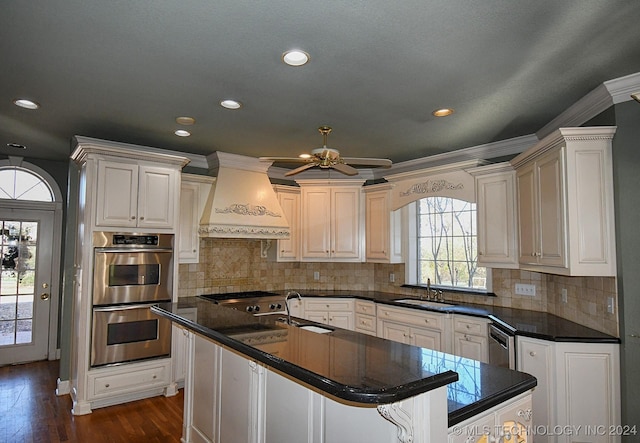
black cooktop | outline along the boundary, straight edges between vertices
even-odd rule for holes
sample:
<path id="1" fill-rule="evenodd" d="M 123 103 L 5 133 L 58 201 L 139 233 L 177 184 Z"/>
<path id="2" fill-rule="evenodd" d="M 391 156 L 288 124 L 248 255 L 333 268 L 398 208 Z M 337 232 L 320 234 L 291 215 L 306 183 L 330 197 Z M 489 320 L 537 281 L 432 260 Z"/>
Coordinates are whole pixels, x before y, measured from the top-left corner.
<path id="1" fill-rule="evenodd" d="M 282 295 L 274 292 L 262 291 L 248 291 L 244 292 L 239 292 L 216 294 L 203 294 L 199 296 L 214 301 L 220 300 L 241 299 L 257 298 L 261 297 L 274 296 L 280 296 Z"/>

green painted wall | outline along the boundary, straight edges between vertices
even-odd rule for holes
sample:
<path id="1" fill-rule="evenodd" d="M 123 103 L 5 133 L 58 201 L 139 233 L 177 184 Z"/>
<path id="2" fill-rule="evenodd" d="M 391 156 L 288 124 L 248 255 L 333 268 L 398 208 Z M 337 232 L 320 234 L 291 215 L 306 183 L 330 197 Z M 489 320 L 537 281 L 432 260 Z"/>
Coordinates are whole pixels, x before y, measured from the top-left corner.
<path id="1" fill-rule="evenodd" d="M 640 231 L 638 225 L 640 214 L 640 104 L 634 101 L 630 101 L 615 106 L 615 121 L 618 129 L 613 141 L 613 153 L 617 249 L 620 332 L 622 341 L 621 352 L 621 362 L 622 424 L 640 425 Z M 638 435 L 624 441 L 637 441 Z"/>

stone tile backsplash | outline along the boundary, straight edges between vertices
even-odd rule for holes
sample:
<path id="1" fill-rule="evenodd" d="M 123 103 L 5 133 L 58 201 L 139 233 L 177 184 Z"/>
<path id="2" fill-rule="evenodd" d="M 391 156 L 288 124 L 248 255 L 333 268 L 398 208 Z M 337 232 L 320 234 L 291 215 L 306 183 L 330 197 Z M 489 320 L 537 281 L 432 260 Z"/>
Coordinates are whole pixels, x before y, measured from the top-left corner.
<path id="1" fill-rule="evenodd" d="M 200 264 L 179 264 L 178 296 L 183 297 L 211 293 L 219 293 L 255 290 L 279 291 L 291 289 L 347 290 L 378 291 L 403 295 L 417 295 L 424 290 L 400 287 L 404 282 L 404 264 L 279 262 L 260 257 L 260 241 L 237 239 L 202 238 L 200 242 Z M 547 312 L 618 337 L 617 294 L 615 277 L 568 277 L 517 270 L 493 269 L 492 274 L 493 290 L 497 297 L 454 293 L 444 293 L 448 300 Z M 535 284 L 537 293 L 534 297 L 515 294 L 515 283 Z M 607 297 L 614 297 L 614 314 L 607 313 Z M 562 289 L 567 291 L 567 303 L 562 303 Z M 390 283 L 390 276 L 393 272 L 396 281 Z M 318 272 L 319 280 L 314 279 L 314 272 Z"/>

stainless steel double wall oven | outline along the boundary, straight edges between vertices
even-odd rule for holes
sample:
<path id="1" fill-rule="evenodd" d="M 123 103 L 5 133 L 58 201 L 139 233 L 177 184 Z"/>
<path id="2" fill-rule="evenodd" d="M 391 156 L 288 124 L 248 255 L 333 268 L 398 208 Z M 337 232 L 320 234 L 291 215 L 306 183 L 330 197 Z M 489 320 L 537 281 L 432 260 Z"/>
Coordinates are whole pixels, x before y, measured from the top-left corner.
<path id="1" fill-rule="evenodd" d="M 161 302 L 170 302 L 173 283 L 173 250 L 174 236 L 170 234 L 140 234 L 101 232 L 93 232 L 94 254 L 94 271 L 91 355 L 91 367 L 169 356 L 171 345 L 171 321 L 151 314 L 150 305 Z"/>

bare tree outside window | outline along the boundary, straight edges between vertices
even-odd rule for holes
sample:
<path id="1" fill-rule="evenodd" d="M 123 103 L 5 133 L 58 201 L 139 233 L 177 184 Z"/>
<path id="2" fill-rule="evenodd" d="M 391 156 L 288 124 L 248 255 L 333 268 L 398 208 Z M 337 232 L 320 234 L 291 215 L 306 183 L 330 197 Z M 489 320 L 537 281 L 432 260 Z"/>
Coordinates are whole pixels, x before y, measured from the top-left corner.
<path id="1" fill-rule="evenodd" d="M 476 207 L 475 203 L 444 197 L 430 197 L 419 200 L 417 213 L 418 237 L 417 245 L 418 251 L 418 284 L 426 284 L 428 277 L 434 285 L 459 288 L 486 289 L 486 268 L 478 267 L 477 262 L 477 246 Z"/>

